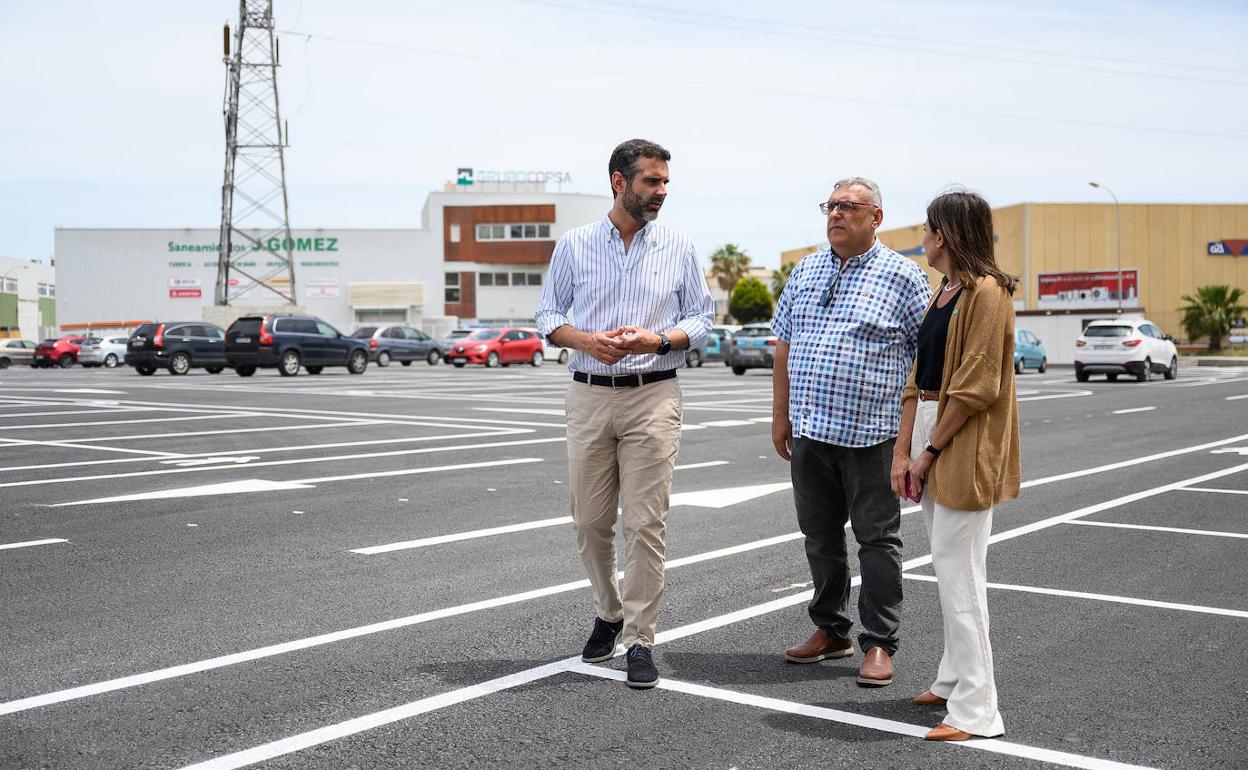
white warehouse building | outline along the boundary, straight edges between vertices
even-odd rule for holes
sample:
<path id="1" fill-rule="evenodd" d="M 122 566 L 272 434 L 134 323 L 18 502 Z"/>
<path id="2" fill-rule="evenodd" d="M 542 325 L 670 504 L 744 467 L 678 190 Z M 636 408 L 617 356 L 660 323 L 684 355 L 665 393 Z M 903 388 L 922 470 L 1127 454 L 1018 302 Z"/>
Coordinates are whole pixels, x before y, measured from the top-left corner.
<path id="1" fill-rule="evenodd" d="M 325 228 L 292 230 L 297 306 L 347 332 L 364 323 L 401 322 L 439 334 L 460 323 L 531 324 L 555 242 L 563 232 L 604 217 L 613 202 L 606 196 L 546 191 L 545 182 L 493 182 L 466 184 L 462 181 L 426 198 L 419 229 L 369 229 Z M 217 269 L 219 232 L 216 228 L 153 229 L 56 228 L 54 243 L 57 287 L 56 318 L 62 331 L 128 330 L 145 321 L 220 319 L 213 306 Z M 285 300 L 259 285 L 230 302 L 235 307 L 278 306 Z M 254 259 L 235 260 L 250 274 L 267 275 L 278 265 L 267 252 L 256 250 Z M 269 283 L 284 290 L 289 279 L 284 274 Z"/>

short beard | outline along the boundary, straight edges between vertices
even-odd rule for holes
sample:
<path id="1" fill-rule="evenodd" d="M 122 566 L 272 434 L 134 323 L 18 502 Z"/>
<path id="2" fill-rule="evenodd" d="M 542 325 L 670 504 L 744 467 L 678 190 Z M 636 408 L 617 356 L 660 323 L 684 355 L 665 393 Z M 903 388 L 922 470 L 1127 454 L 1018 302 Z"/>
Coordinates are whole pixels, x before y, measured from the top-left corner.
<path id="1" fill-rule="evenodd" d="M 644 224 L 657 218 L 658 212 L 649 210 L 648 205 L 650 201 L 632 192 L 631 184 L 622 192 L 621 205 L 625 212 L 639 224 Z"/>

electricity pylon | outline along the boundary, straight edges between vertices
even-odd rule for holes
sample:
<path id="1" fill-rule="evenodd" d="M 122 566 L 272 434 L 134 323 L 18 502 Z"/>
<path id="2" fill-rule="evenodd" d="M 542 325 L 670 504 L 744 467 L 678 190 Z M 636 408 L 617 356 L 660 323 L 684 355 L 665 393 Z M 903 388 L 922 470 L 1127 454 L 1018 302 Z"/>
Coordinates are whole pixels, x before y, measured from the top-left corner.
<path id="1" fill-rule="evenodd" d="M 225 27 L 224 41 L 227 76 L 224 107 L 226 146 L 218 271 L 214 304 L 226 305 L 259 287 L 293 305 L 296 299 L 293 252 L 295 244 L 290 231 L 284 161 L 285 127 L 280 116 L 276 74 L 280 61 L 280 48 L 275 34 L 271 0 L 240 0 L 240 16 L 231 57 L 229 25 Z"/>

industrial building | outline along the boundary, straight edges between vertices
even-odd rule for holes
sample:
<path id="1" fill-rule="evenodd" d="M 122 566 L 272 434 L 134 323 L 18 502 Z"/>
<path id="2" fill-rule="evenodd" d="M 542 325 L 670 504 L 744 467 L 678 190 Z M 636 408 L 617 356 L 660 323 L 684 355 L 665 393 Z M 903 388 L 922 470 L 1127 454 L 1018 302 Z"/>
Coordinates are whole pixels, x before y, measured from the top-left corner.
<path id="1" fill-rule="evenodd" d="M 372 229 L 338 228 L 292 229 L 296 305 L 347 332 L 363 323 L 402 322 L 438 335 L 459 323 L 531 324 L 556 240 L 564 231 L 602 218 L 611 207 L 611 197 L 546 191 L 545 174 L 514 176 L 522 181 L 465 181 L 461 171 L 460 181 L 427 196 L 418 228 Z M 57 228 L 54 249 L 57 277 L 56 318 L 62 331 L 127 330 L 145 320 L 222 319 L 212 306 L 218 261 L 219 229 Z M 284 300 L 260 285 L 233 300 L 231 309 L 272 306 L 275 310 Z M 277 264 L 267 252 L 257 249 L 255 259 L 240 263 L 264 274 Z M 288 277 L 269 279 L 274 287 L 287 288 Z"/>
<path id="2" fill-rule="evenodd" d="M 1028 328 L 1045 343 L 1051 363 L 1068 363 L 1074 360 L 1074 340 L 1088 320 L 1121 314 L 1147 318 L 1178 340 L 1186 335 L 1181 325 L 1182 294 L 1193 294 L 1198 287 L 1217 284 L 1248 288 L 1248 204 L 1173 204 L 1025 203 L 993 209 L 997 261 L 1005 271 L 1021 279 L 1015 299 L 1019 327 Z M 915 259 L 927 272 L 935 288 L 940 275 L 926 266 L 922 245 L 922 221 L 909 226 L 878 231 L 878 237 L 886 246 Z M 782 252 L 782 262 L 793 262 L 826 243 Z"/>
<path id="3" fill-rule="evenodd" d="M 54 267 L 38 261 L 0 257 L 0 338 L 20 338 L 36 342 L 57 335 L 56 297 L 57 293 Z"/>

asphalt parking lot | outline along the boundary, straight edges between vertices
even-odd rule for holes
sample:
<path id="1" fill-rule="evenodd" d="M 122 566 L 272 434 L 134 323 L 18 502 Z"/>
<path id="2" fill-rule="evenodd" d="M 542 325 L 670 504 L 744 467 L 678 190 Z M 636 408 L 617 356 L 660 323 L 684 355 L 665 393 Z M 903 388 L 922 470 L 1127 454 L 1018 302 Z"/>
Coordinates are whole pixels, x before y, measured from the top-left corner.
<path id="1" fill-rule="evenodd" d="M 989 554 L 990 612 L 1005 737 L 957 744 L 930 744 L 918 738 L 944 713 L 909 703 L 934 676 L 943 640 L 926 536 L 916 505 L 903 508 L 906 601 L 895 683 L 877 691 L 854 686 L 860 656 L 806 667 L 784 663 L 782 650 L 809 635 L 809 580 L 784 464 L 769 445 L 770 373 L 759 369 L 738 377 L 719 365 L 683 371 L 685 425 L 668 529 L 668 574 L 656 656 L 664 682 L 643 693 L 623 687 L 622 660 L 589 667 L 577 658 L 594 616 L 568 516 L 562 401 L 570 377 L 560 365 L 461 370 L 421 365 L 285 378 L 274 373 L 139 377 L 130 370 L 0 370 L 0 767 L 429 767 L 888 768 L 1111 767 L 1230 768 L 1248 763 L 1248 675 L 1241 638 L 1248 615 L 1248 368 L 1185 369 L 1176 381 L 1076 383 L 1070 369 L 1020 376 L 1024 487 L 1021 498 L 998 507 Z"/>

